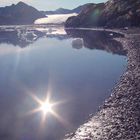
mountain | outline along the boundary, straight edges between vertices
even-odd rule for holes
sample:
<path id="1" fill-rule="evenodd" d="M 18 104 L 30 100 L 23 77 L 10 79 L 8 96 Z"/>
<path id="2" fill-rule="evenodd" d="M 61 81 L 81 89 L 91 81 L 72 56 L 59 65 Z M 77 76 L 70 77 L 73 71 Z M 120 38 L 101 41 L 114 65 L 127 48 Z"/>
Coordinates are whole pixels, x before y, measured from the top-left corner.
<path id="1" fill-rule="evenodd" d="M 55 11 L 42 11 L 43 14 L 47 15 L 60 14 L 67 14 L 71 13 L 71 10 L 62 8 L 58 8 L 60 9 L 56 9 Z"/>
<path id="2" fill-rule="evenodd" d="M 56 11 L 41 11 L 42 13 L 46 15 L 59 14 L 68 14 L 75 13 L 79 13 L 83 10 L 84 10 L 86 6 L 90 5 L 92 3 L 87 3 L 89 4 L 85 4 L 77 7 L 78 8 L 70 9 L 61 8 L 54 10 Z"/>
<path id="3" fill-rule="evenodd" d="M 65 24 L 66 27 L 90 27 L 95 25 L 95 26 L 99 25 L 99 19 L 101 15 L 102 10 L 104 9 L 105 5 L 104 3 L 99 3 L 101 4 L 93 4 L 87 5 L 85 9 L 81 11 L 79 15 L 78 16 L 74 16 L 69 18 L 68 19 Z"/>
<path id="4" fill-rule="evenodd" d="M 8 25 L 12 24 L 11 25 L 15 24 L 19 25 L 17 24 L 33 24 L 36 19 L 41 18 L 46 16 L 40 12 L 36 9 L 22 2 L 18 2 L 20 3 L 15 4 L 17 5 L 13 4 L 11 6 L 1 7 L 0 10 L 0 25 Z"/>
<path id="5" fill-rule="evenodd" d="M 109 1 L 105 3 L 95 4 L 91 4 L 87 6 L 86 7 L 78 16 L 72 17 L 71 17 L 66 21 L 65 26 L 68 27 L 118 27 L 116 28 L 125 27 L 136 26 L 140 26 L 140 0 L 109 0 Z"/>

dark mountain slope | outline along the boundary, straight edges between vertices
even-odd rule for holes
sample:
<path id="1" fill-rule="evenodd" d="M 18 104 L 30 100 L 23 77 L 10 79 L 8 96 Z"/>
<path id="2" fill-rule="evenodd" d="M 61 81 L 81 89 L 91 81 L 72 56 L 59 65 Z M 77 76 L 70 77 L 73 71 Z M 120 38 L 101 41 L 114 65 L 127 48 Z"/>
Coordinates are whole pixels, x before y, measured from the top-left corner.
<path id="1" fill-rule="evenodd" d="M 46 15 L 44 15 L 36 9 L 22 2 L 19 2 L 19 3 L 15 5 L 13 4 L 10 6 L 8 6 L 0 8 L 0 25 L 16 24 L 33 24 L 36 19 L 44 17 Z"/>
<path id="2" fill-rule="evenodd" d="M 86 7 L 78 16 L 74 17 L 70 17 L 67 21 L 65 25 L 67 27 L 93 27 L 98 26 L 113 27 L 117 27 L 136 26 L 140 26 L 140 0 L 109 0 L 108 2 L 99 4 L 91 4 Z"/>
<path id="3" fill-rule="evenodd" d="M 102 12 L 102 10 L 104 7 L 105 6 L 104 3 L 100 3 L 102 4 L 91 4 L 89 5 L 83 10 L 81 12 L 78 16 L 71 17 L 67 19 L 69 20 L 67 20 L 65 26 L 68 27 L 88 27 L 96 25 L 100 25 L 100 22 L 99 17 L 101 16 Z"/>

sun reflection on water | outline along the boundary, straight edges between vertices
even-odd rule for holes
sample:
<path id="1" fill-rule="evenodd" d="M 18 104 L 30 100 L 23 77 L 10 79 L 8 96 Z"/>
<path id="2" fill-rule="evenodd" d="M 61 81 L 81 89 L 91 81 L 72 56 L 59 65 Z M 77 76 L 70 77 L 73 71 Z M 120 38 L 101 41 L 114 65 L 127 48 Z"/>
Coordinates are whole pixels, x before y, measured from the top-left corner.
<path id="1" fill-rule="evenodd" d="M 67 101 L 64 101 L 52 102 L 50 98 L 50 91 L 47 95 L 46 99 L 44 100 L 42 100 L 33 94 L 31 93 L 29 94 L 31 97 L 35 102 L 36 103 L 38 104 L 38 107 L 34 109 L 29 112 L 30 116 L 32 114 L 41 112 L 42 114 L 41 124 L 43 125 L 46 123 L 43 123 L 47 120 L 47 116 L 51 115 L 56 118 L 59 122 L 66 126 L 70 125 L 69 124 L 68 122 L 57 113 L 55 109 L 57 109 L 55 108 L 61 104 L 65 103 Z"/>
<path id="2" fill-rule="evenodd" d="M 40 109 L 43 113 L 45 116 L 47 113 L 51 113 L 53 110 L 52 106 L 53 108 L 53 104 L 51 104 L 48 100 L 43 102 L 42 103 Z"/>

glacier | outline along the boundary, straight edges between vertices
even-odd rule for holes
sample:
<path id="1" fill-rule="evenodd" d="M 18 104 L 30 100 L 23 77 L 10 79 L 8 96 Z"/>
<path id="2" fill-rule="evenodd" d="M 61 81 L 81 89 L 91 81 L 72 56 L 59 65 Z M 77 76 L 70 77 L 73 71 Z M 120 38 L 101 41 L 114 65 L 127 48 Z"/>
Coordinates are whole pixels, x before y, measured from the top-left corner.
<path id="1" fill-rule="evenodd" d="M 70 13 L 72 14 L 61 14 L 51 15 L 47 15 L 47 17 L 43 18 L 42 18 L 35 20 L 34 24 L 63 24 L 68 18 L 72 16 L 76 16 L 78 14 L 74 13 Z"/>

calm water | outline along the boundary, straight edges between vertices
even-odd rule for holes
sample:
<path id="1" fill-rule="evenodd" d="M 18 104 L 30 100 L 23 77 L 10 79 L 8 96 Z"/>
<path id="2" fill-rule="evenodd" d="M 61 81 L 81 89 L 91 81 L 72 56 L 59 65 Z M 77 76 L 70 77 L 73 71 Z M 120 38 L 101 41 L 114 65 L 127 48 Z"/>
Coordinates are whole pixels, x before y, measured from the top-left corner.
<path id="1" fill-rule="evenodd" d="M 126 54 L 122 49 L 121 44 L 115 41 L 113 38 L 120 35 L 103 32 L 72 30 L 68 30 L 67 35 L 61 27 L 59 30 L 48 28 L 39 28 L 38 31 L 31 29 L 18 29 L 8 28 L 7 30 L 3 28 L 0 34 L 0 139 L 5 140 L 60 140 L 68 133 L 73 132 L 78 126 L 86 121 L 91 113 L 94 114 L 98 109 L 98 108 L 110 94 L 112 88 L 119 79 L 120 75 L 124 72 L 126 64 Z M 39 105 L 30 95 L 36 96 L 43 101 L 48 93 L 51 95 L 50 102 L 60 102 L 53 109 L 57 116 L 50 113 L 46 114 L 46 118 L 43 122 L 43 113 L 41 112 L 31 113 L 31 111 L 39 106 Z"/>

